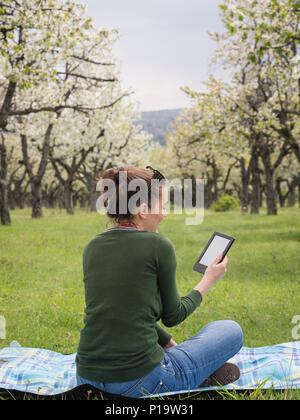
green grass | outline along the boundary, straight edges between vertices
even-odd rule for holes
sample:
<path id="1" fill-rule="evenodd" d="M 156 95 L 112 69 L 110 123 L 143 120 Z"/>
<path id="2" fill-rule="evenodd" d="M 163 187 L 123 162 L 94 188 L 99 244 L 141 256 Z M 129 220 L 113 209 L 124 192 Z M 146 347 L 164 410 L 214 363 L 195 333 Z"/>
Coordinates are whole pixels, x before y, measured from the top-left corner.
<path id="1" fill-rule="evenodd" d="M 209 322 L 222 319 L 233 319 L 242 326 L 244 333 L 244 346 L 256 347 L 292 341 L 293 317 L 300 314 L 299 300 L 300 280 L 300 226 L 299 207 L 280 209 L 278 216 L 267 216 L 264 208 L 260 215 L 241 216 L 239 209 L 225 213 L 216 213 L 206 210 L 203 223 L 198 226 L 185 226 L 185 215 L 170 215 L 161 223 L 159 232 L 167 237 L 174 243 L 178 263 L 177 280 L 181 295 L 188 293 L 203 276 L 191 269 L 213 232 L 218 231 L 234 236 L 236 241 L 230 251 L 227 274 L 210 291 L 199 308 L 182 324 L 169 330 L 177 342 L 184 341 L 196 333 Z M 45 211 L 44 219 L 36 220 L 30 219 L 30 210 L 12 211 L 12 226 L 0 228 L 0 315 L 4 315 L 7 323 L 7 338 L 0 341 L 0 347 L 8 346 L 11 341 L 16 340 L 23 346 L 45 348 L 64 353 L 76 352 L 80 330 L 83 324 L 84 294 L 82 279 L 82 251 L 87 242 L 95 235 L 111 227 L 105 216 L 77 211 L 75 216 L 67 216 L 62 210 Z M 268 399 L 299 396 L 299 392 L 289 393 L 264 392 L 260 394 Z M 241 394 L 235 394 L 234 399 Z"/>

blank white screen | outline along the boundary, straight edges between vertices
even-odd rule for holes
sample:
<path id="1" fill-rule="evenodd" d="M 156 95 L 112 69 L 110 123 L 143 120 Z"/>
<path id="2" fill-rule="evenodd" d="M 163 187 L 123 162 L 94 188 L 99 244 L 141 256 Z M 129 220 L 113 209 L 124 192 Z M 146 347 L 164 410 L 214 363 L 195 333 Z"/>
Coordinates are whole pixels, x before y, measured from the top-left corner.
<path id="1" fill-rule="evenodd" d="M 208 266 L 217 258 L 220 253 L 223 253 L 228 244 L 229 244 L 230 240 L 227 239 L 219 236 L 215 236 L 199 263 L 203 265 Z"/>

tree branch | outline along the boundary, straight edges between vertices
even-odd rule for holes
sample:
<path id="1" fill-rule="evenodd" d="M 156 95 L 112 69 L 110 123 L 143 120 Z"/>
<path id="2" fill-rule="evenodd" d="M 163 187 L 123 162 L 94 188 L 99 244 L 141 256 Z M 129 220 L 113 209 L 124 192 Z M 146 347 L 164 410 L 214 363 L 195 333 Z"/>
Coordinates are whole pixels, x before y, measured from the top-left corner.
<path id="1" fill-rule="evenodd" d="M 45 106 L 37 109 L 33 108 L 24 109 L 24 110 L 9 111 L 9 116 L 22 116 L 32 114 L 36 114 L 42 112 L 56 112 L 66 109 L 71 109 L 79 112 L 86 113 L 99 110 L 107 109 L 113 106 L 120 101 L 125 97 L 128 96 L 134 92 L 129 92 L 131 93 L 126 93 L 121 96 L 111 103 L 107 105 L 104 105 L 100 107 L 94 107 L 94 108 L 77 105 L 59 105 L 54 107 L 50 106 Z"/>
<path id="2" fill-rule="evenodd" d="M 83 56 L 82 57 L 74 55 L 71 56 L 71 57 L 78 60 L 86 62 L 92 64 L 96 65 L 109 66 L 115 66 L 115 64 L 113 63 L 109 63 L 97 62 L 93 60 L 87 58 Z"/>
<path id="3" fill-rule="evenodd" d="M 97 77 L 87 76 L 75 73 L 59 72 L 57 72 L 57 75 L 64 75 L 70 77 L 68 76 L 79 78 L 86 80 L 93 80 L 99 82 L 114 82 L 118 80 L 116 78 L 106 79 L 99 78 Z"/>

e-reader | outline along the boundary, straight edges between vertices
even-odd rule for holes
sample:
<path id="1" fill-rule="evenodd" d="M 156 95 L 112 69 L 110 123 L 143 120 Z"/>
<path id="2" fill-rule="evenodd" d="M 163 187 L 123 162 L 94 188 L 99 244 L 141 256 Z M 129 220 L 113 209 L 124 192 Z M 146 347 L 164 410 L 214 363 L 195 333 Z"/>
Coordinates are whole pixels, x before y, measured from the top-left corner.
<path id="1" fill-rule="evenodd" d="M 221 263 L 235 240 L 236 239 L 232 237 L 218 232 L 214 232 L 214 233 L 207 244 L 204 250 L 198 259 L 193 268 L 193 270 L 197 271 L 203 274 L 209 265 L 210 265 L 222 252 L 223 256 L 219 263 Z"/>

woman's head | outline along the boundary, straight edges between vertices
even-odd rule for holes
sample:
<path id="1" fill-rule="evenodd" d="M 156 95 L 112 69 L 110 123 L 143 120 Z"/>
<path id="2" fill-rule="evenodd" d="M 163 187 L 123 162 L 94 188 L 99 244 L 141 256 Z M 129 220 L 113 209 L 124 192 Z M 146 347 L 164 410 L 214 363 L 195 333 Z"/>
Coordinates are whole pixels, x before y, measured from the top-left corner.
<path id="1" fill-rule="evenodd" d="M 107 209 L 107 215 L 114 223 L 119 224 L 128 223 L 133 224 L 142 230 L 157 231 L 159 223 L 166 217 L 166 205 L 168 201 L 168 190 L 165 179 L 159 172 L 152 169 L 146 169 L 135 167 L 122 167 L 116 170 L 112 169 L 105 170 L 99 178 L 99 182 L 109 179 L 115 188 L 105 190 L 108 197 L 105 201 L 104 204 Z"/>

